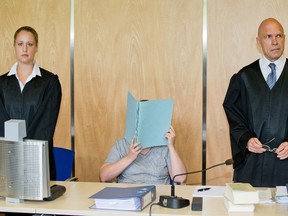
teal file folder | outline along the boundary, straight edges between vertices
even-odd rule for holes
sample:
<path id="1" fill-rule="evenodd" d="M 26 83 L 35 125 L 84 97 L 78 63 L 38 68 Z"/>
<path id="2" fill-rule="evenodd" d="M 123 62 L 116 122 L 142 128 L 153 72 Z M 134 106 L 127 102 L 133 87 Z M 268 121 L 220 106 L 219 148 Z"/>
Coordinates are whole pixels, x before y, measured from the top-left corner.
<path id="1" fill-rule="evenodd" d="M 140 101 L 136 100 L 130 92 L 128 92 L 127 102 L 126 121 L 126 128 L 125 137 L 128 142 L 130 142 L 133 136 L 136 135 L 136 142 L 141 142 L 142 148 L 146 148 L 150 147 L 157 146 L 167 145 L 167 140 L 165 137 L 166 132 L 168 131 L 171 125 L 173 111 L 174 101 L 173 99 L 160 99 L 156 100 Z"/>

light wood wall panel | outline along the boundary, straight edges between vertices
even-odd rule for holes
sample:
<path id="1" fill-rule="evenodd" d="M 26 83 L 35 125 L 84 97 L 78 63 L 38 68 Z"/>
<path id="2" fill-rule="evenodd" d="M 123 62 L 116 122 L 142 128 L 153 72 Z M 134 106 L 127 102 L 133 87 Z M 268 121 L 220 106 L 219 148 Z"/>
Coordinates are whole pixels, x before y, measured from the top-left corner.
<path id="1" fill-rule="evenodd" d="M 175 106 L 172 123 L 177 133 L 176 147 L 186 166 L 190 169 L 201 169 L 202 109 L 202 9 L 202 0 L 116 0 L 75 0 L 75 127 L 76 163 L 76 175 L 85 181 L 99 181 L 99 169 L 117 138 L 124 137 L 125 129 L 126 103 L 128 90 L 136 97 L 140 99 L 150 99 L 171 98 L 175 99 Z M 189 178 L 188 183 L 201 182 L 201 175 Z"/>
<path id="2" fill-rule="evenodd" d="M 288 8 L 288 0 L 243 0 L 239 1 L 233 0 L 208 0 L 208 40 L 207 71 L 207 84 L 208 88 L 207 97 L 207 166 L 219 163 L 231 157 L 231 150 L 230 145 L 228 123 L 222 105 L 231 76 L 238 71 L 244 66 L 258 59 L 261 55 L 256 45 L 256 39 L 258 27 L 261 21 L 269 17 L 274 17 L 280 21 L 287 32 L 288 30 L 288 18 L 287 14 Z M 215 168 L 207 173 L 207 184 L 222 184 L 226 182 L 230 182 L 232 177 L 232 166 Z"/>
<path id="3" fill-rule="evenodd" d="M 0 0 L 0 45 L 1 49 L 0 56 L 0 74 L 6 73 L 16 61 L 14 52 L 13 43 L 14 32 L 20 27 L 26 25 L 32 26 L 38 32 L 39 42 L 38 52 L 36 55 L 36 62 L 42 67 L 58 75 L 61 83 L 63 92 L 61 108 L 56 130 L 54 138 L 55 146 L 61 146 L 70 148 L 70 96 L 70 53 L 69 46 L 70 0 L 24 0 Z"/>

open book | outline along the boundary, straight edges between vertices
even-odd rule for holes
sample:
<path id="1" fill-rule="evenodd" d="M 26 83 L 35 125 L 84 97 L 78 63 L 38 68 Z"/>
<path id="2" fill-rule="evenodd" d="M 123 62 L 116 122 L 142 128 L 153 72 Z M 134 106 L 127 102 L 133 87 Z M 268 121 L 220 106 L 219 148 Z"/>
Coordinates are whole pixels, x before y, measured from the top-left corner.
<path id="1" fill-rule="evenodd" d="M 173 109 L 174 104 L 174 100 L 170 99 L 151 100 L 145 101 L 140 101 L 136 100 L 130 92 L 128 92 L 127 104 L 126 119 L 126 130 L 125 137 L 128 142 L 130 142 L 133 136 L 136 135 L 136 142 L 141 142 L 142 148 L 146 148 L 156 146 L 167 145 L 167 140 L 165 137 L 166 132 L 168 131 L 171 125 Z"/>

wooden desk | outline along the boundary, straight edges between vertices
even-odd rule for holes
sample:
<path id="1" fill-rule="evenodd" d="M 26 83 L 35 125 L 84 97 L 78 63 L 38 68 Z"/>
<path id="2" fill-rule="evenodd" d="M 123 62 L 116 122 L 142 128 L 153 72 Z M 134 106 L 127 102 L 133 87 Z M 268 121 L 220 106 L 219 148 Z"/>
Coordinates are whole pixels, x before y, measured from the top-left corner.
<path id="1" fill-rule="evenodd" d="M 93 194 L 107 186 L 124 186 L 122 184 L 87 182 L 56 182 L 57 184 L 65 186 L 67 190 L 65 194 L 57 199 L 49 202 L 27 201 L 23 203 L 17 204 L 6 203 L 3 197 L 0 200 L 0 212 L 19 212 L 64 215 L 85 215 L 129 216 L 135 215 L 138 216 L 149 216 L 149 206 L 140 212 L 119 211 L 103 210 L 90 209 L 89 207 L 94 204 L 94 200 L 88 198 Z M 152 216 L 156 216 L 171 215 L 175 216 L 192 215 L 217 216 L 253 216 L 260 216 L 287 215 L 288 211 L 288 204 L 262 204 L 256 205 L 255 211 L 251 213 L 228 213 L 224 205 L 222 198 L 203 198 L 203 212 L 192 211 L 190 206 L 180 209 L 170 209 L 162 207 L 156 205 L 152 207 Z M 176 185 L 176 195 L 188 199 L 192 200 L 192 194 L 196 186 Z M 155 202 L 158 202 L 160 195 L 170 195 L 170 185 L 157 185 L 157 198 Z"/>

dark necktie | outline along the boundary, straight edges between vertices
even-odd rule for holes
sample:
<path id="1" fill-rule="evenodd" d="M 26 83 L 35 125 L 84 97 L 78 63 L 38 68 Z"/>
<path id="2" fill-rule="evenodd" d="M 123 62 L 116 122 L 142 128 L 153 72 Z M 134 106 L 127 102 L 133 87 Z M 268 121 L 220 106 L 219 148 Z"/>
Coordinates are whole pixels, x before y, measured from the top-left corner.
<path id="1" fill-rule="evenodd" d="M 268 75 L 267 79 L 267 83 L 270 89 L 272 89 L 274 85 L 276 82 L 276 67 L 275 63 L 270 63 L 269 66 L 271 69 L 271 71 Z"/>

